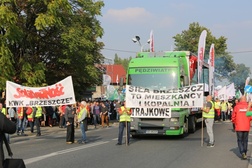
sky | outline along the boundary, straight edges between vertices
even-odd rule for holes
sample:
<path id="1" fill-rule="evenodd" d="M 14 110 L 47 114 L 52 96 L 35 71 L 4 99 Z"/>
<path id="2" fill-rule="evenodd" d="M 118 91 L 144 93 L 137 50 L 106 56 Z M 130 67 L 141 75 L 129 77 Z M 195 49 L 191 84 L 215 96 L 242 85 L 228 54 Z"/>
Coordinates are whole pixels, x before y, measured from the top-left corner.
<path id="1" fill-rule="evenodd" d="M 155 51 L 164 51 L 173 50 L 174 46 L 174 41 L 173 36 L 180 34 L 185 30 L 189 30 L 189 25 L 194 22 L 198 22 L 200 26 L 205 27 L 210 30 L 212 35 L 217 38 L 224 36 L 227 40 L 227 50 L 233 57 L 235 63 L 238 64 L 244 63 L 246 67 L 252 67 L 252 14 L 251 10 L 252 4 L 252 0 L 244 0 L 240 1 L 234 0 L 214 0 L 210 1 L 194 0 L 122 0 L 102 0 L 106 4 L 102 9 L 102 17 L 98 17 L 104 30 L 104 36 L 100 39 L 105 45 L 102 54 L 109 60 L 113 60 L 116 54 L 121 58 L 135 57 L 136 53 L 140 51 L 141 47 L 138 43 L 133 43 L 132 38 L 138 35 L 143 49 L 149 49 L 147 42 L 150 37 L 151 30 L 153 30 L 154 38 L 154 45 Z"/>

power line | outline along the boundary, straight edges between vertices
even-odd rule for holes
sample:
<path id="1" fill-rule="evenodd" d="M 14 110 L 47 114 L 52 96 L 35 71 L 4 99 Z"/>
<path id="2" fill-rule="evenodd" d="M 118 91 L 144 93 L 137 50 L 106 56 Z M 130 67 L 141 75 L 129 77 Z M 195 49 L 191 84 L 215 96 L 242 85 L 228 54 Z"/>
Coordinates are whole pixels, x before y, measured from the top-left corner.
<path id="1" fill-rule="evenodd" d="M 123 52 L 132 53 L 136 53 L 138 52 L 132 51 L 123 50 L 115 49 L 103 48 L 105 50 L 116 51 Z"/>
<path id="2" fill-rule="evenodd" d="M 244 53 L 248 53 L 252 52 L 252 51 L 240 51 L 236 52 L 228 52 L 231 54 L 235 54 Z"/>
<path id="3" fill-rule="evenodd" d="M 122 50 L 118 49 L 104 48 L 102 49 L 106 50 L 115 51 L 121 52 L 132 53 L 138 53 L 136 51 Z M 247 53 L 251 53 L 252 51 L 252 50 L 250 51 L 241 51 L 227 52 L 230 54 L 234 54 Z"/>

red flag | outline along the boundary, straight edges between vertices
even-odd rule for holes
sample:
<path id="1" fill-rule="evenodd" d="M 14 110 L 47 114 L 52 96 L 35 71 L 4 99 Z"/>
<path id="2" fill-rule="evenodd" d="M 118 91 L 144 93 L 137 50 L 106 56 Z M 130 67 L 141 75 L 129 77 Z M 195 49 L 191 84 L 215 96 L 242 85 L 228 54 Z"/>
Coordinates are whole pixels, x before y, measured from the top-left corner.
<path id="1" fill-rule="evenodd" d="M 154 52 L 154 38 L 153 31 L 151 29 L 150 36 L 150 52 Z"/>

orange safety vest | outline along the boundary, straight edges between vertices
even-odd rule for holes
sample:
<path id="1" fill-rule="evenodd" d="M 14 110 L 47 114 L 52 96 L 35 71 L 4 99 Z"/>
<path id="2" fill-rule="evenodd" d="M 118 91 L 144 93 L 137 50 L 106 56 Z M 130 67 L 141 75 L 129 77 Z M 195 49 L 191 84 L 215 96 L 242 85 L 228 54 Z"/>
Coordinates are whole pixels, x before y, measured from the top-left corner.
<path id="1" fill-rule="evenodd" d="M 23 114 L 24 116 L 23 111 L 23 107 L 18 107 L 18 117 L 19 119 L 23 119 Z"/>

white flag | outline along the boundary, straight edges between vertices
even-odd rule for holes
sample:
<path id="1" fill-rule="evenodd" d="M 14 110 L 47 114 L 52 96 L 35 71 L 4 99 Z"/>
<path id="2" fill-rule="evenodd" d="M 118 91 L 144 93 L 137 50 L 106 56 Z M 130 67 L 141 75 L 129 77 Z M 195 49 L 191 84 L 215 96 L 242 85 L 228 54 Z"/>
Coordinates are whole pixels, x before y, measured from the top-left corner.
<path id="1" fill-rule="evenodd" d="M 198 83 L 200 83 L 201 82 L 202 70 L 204 59 L 205 45 L 206 41 L 205 43 L 206 40 L 207 32 L 206 30 L 203 30 L 200 36 L 198 46 Z"/>

